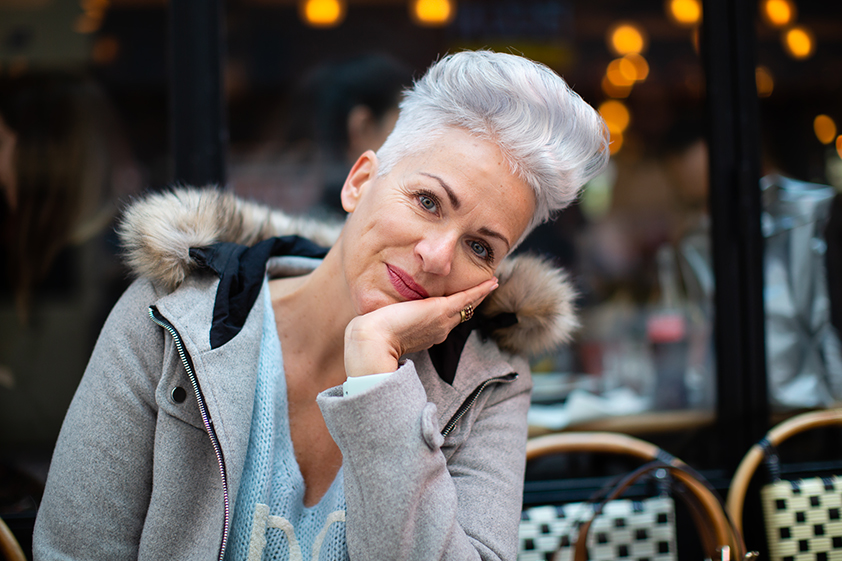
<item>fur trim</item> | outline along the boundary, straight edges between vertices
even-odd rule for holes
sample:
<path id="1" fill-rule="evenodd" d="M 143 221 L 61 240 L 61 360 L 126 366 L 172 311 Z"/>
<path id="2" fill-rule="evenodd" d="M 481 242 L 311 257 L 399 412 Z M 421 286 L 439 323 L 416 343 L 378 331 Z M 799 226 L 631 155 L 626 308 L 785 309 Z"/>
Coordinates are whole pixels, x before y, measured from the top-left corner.
<path id="1" fill-rule="evenodd" d="M 184 187 L 148 195 L 135 202 L 125 211 L 118 230 L 128 265 L 135 275 L 148 278 L 167 291 L 177 288 L 196 266 L 189 254 L 190 247 L 201 247 L 220 242 L 233 242 L 249 246 L 269 237 L 296 234 L 306 237 L 323 246 L 331 246 L 339 236 L 343 224 L 322 222 L 306 218 L 290 216 L 280 211 L 239 199 L 231 192 L 213 188 L 202 189 Z M 537 355 L 567 341 L 578 326 L 573 305 L 576 294 L 565 273 L 541 258 L 525 255 L 505 259 L 496 270 L 500 285 L 479 307 L 478 313 L 491 317 L 504 312 L 515 313 L 519 319 L 516 325 L 496 330 L 493 336 L 503 351 L 530 356 Z"/>
<path id="2" fill-rule="evenodd" d="M 181 188 L 150 195 L 131 205 L 126 211 L 118 228 L 118 232 L 128 265 L 136 276 L 148 278 L 168 291 L 175 289 L 196 266 L 189 254 L 190 247 L 203 247 L 219 242 L 233 242 L 249 246 L 269 237 L 297 234 L 310 239 L 316 243 L 328 247 L 336 241 L 342 226 L 289 215 L 263 206 L 236 198 L 233 193 L 217 189 Z"/>
<path id="3" fill-rule="evenodd" d="M 499 280 L 499 287 L 483 302 L 478 312 L 490 317 L 507 312 L 516 314 L 518 321 L 516 325 L 496 330 L 493 335 L 499 346 L 505 351 L 532 356 L 536 356 L 570 340 L 572 334 L 579 326 L 574 307 L 574 301 L 577 295 L 565 272 L 541 258 L 530 255 L 522 255 L 505 259 L 498 268 L 496 274 Z"/>

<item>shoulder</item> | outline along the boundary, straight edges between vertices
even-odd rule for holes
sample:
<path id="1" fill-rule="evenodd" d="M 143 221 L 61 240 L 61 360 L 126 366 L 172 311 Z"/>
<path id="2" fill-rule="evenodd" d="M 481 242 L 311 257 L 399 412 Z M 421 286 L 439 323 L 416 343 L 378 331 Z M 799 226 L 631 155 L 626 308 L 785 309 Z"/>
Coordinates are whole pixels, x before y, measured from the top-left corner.
<path id="1" fill-rule="evenodd" d="M 166 310 L 170 319 L 176 319 L 179 312 L 203 310 L 209 324 L 213 306 L 215 280 L 208 275 L 190 279 L 171 292 L 148 278 L 137 278 L 125 291 L 111 310 L 99 336 L 97 347 L 102 347 L 102 352 L 114 355 L 121 360 L 139 360 L 143 362 L 149 361 L 153 371 L 160 368 L 160 355 L 163 351 L 166 339 L 160 325 L 152 317 L 153 310 Z"/>
<path id="2" fill-rule="evenodd" d="M 160 290 L 149 280 L 141 278 L 134 281 L 125 291 L 112 309 L 103 328 L 101 337 L 112 336 L 117 333 L 126 332 L 136 332 L 142 330 L 143 326 L 152 325 L 149 315 L 149 309 L 161 296 Z"/>

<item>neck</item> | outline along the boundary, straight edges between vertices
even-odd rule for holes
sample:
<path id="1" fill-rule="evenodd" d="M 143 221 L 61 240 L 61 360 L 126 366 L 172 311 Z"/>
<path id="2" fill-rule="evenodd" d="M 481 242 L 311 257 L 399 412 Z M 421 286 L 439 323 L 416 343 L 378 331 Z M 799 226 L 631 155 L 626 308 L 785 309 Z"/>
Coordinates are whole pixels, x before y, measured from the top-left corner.
<path id="1" fill-rule="evenodd" d="M 354 316 L 344 279 L 339 263 L 338 249 L 334 248 L 314 271 L 305 276 L 272 280 L 270 284 L 271 297 L 282 348 L 286 363 L 288 357 L 305 366 L 309 376 L 318 377 L 334 385 L 344 381 L 344 340 L 345 328 Z"/>

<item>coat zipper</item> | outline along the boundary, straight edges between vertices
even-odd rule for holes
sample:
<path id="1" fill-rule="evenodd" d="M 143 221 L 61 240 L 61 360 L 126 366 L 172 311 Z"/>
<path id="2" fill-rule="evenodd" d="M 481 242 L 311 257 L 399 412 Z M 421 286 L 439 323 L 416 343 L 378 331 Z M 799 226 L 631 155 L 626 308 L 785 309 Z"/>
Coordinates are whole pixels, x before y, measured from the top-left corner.
<path id="1" fill-rule="evenodd" d="M 211 419 L 193 367 L 192 362 L 184 347 L 180 336 L 176 329 L 165 319 L 161 316 L 156 307 L 152 306 L 149 309 L 149 315 L 153 322 L 168 331 L 173 338 L 178 354 L 191 382 L 198 404 L 204 427 L 208 434 L 215 453 L 222 481 L 224 505 L 224 523 L 222 541 L 217 561 L 222 561 L 226 550 L 230 527 L 230 511 L 229 492 L 227 478 L 222 450 Z"/>
<path id="2" fill-rule="evenodd" d="M 447 437 L 461 418 L 468 412 L 483 392 L 485 388 L 493 383 L 509 383 L 514 381 L 519 376 L 515 371 L 504 376 L 492 378 L 485 381 L 476 388 L 468 397 L 459 408 L 441 432 L 443 437 Z"/>

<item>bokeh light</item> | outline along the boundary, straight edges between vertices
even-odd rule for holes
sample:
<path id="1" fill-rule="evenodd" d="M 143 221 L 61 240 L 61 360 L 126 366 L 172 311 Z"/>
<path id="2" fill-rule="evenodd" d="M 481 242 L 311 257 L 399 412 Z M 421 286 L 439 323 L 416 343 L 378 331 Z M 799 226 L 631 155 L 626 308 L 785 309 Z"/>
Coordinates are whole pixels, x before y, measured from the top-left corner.
<path id="1" fill-rule="evenodd" d="M 632 88 L 632 84 L 618 85 L 613 83 L 606 74 L 603 78 L 601 84 L 603 92 L 608 96 L 614 98 L 626 98 L 631 92 Z"/>
<path id="2" fill-rule="evenodd" d="M 411 14 L 415 22 L 421 25 L 428 26 L 440 26 L 445 25 L 453 20 L 456 11 L 455 6 L 455 0 L 414 0 L 411 5 Z"/>
<path id="3" fill-rule="evenodd" d="M 611 99 L 604 102 L 598 107 L 598 111 L 603 118 L 612 136 L 616 133 L 623 133 L 629 125 L 631 117 L 628 109 L 624 103 L 620 101 Z"/>
<path id="4" fill-rule="evenodd" d="M 649 76 L 649 66 L 647 60 L 642 55 L 635 53 L 629 53 L 622 58 L 633 65 L 635 74 L 634 77 L 635 81 L 643 81 Z M 627 72 L 628 70 L 621 67 L 621 71 Z"/>
<path id="5" fill-rule="evenodd" d="M 828 144 L 832 143 L 837 135 L 837 127 L 833 119 L 827 115 L 822 114 L 815 117 L 813 125 L 815 134 L 819 141 L 823 144 Z"/>
<path id="6" fill-rule="evenodd" d="M 300 14 L 305 23 L 314 27 L 333 27 L 339 24 L 344 18 L 346 5 L 344 0 L 302 0 L 299 5 Z"/>
<path id="7" fill-rule="evenodd" d="M 682 26 L 696 26 L 700 24 L 702 19 L 702 6 L 700 0 L 668 0 L 667 7 L 667 12 L 673 21 Z"/>
<path id="8" fill-rule="evenodd" d="M 632 63 L 622 58 L 611 60 L 606 70 L 606 76 L 613 85 L 622 87 L 634 85 L 636 74 L 636 69 Z"/>
<path id="9" fill-rule="evenodd" d="M 758 66 L 756 69 L 756 85 L 758 97 L 770 97 L 774 88 L 774 80 L 769 69 L 764 66 Z"/>
<path id="10" fill-rule="evenodd" d="M 792 57 L 798 59 L 804 59 L 810 57 L 813 53 L 815 49 L 815 41 L 812 32 L 804 26 L 794 26 L 783 33 L 783 43 L 788 54 Z"/>
<path id="11" fill-rule="evenodd" d="M 628 23 L 621 23 L 609 30 L 608 43 L 610 48 L 617 54 L 621 56 L 631 53 L 640 53 L 644 51 L 646 47 L 646 38 L 642 30 L 634 24 Z"/>
<path id="12" fill-rule="evenodd" d="M 789 0 L 764 0 L 762 4 L 761 11 L 764 20 L 770 25 L 774 27 L 783 27 L 790 24 L 795 21 L 796 13 L 795 5 Z"/>
<path id="13" fill-rule="evenodd" d="M 836 138 L 836 149 L 838 154 L 841 159 L 842 157 L 842 135 L 841 135 Z"/>

